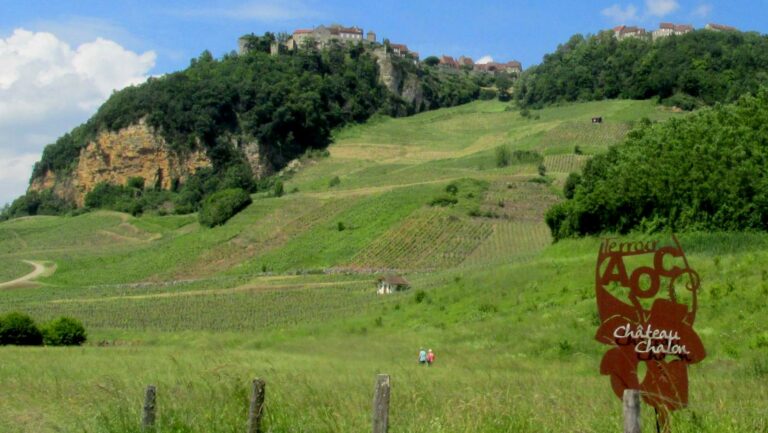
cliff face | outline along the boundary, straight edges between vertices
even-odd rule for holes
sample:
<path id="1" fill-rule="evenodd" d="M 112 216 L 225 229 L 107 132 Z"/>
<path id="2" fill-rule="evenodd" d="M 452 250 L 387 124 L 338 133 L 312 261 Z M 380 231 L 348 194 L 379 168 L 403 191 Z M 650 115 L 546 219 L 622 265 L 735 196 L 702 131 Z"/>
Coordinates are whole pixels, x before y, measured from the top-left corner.
<path id="1" fill-rule="evenodd" d="M 176 179 L 182 182 L 200 168 L 208 167 L 212 164 L 203 151 L 195 151 L 185 155 L 177 155 L 169 149 L 163 138 L 144 123 L 144 121 L 116 132 L 102 132 L 81 151 L 77 167 L 70 176 L 48 172 L 41 178 L 33 179 L 29 189 L 34 192 L 52 188 L 56 195 L 74 202 L 79 206 L 83 206 L 86 194 L 102 181 L 123 186 L 130 177 L 144 177 L 146 186 L 157 186 L 168 190 Z"/>
<path id="2" fill-rule="evenodd" d="M 379 67 L 379 80 L 390 92 L 399 97 L 409 104 L 413 105 L 414 111 L 419 112 L 423 101 L 424 103 L 421 81 L 417 75 L 406 71 L 397 65 L 393 59 L 393 54 L 387 52 L 385 47 L 381 46 L 373 51 L 374 56 Z"/>

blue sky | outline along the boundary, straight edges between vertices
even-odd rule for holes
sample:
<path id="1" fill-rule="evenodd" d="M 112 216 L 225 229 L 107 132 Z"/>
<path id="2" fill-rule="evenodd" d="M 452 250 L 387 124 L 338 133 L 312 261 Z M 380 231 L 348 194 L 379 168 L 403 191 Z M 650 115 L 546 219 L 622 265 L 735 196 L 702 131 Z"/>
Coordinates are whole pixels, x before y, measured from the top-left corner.
<path id="1" fill-rule="evenodd" d="M 491 55 L 496 61 L 520 60 L 526 68 L 576 33 L 592 33 L 623 23 L 640 25 L 653 30 L 661 20 L 700 26 L 713 21 L 763 33 L 768 32 L 768 2 L 762 0 L 711 1 L 707 0 L 633 0 L 565 1 L 561 0 L 519 1 L 416 1 L 282 0 L 170 1 L 126 0 L 0 0 L 0 205 L 23 193 L 32 164 L 46 144 L 88 118 L 113 89 L 140 82 L 149 75 L 158 75 L 186 67 L 191 59 L 207 48 L 217 56 L 236 49 L 236 40 L 241 34 L 286 31 L 334 22 L 362 27 L 426 55 L 467 55 L 475 59 Z"/>

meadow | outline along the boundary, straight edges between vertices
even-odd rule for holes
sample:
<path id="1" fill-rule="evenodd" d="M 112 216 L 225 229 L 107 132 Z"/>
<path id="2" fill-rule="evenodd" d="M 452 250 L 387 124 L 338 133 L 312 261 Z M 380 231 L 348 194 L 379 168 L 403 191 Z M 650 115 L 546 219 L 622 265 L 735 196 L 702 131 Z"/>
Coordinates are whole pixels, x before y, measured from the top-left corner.
<path id="1" fill-rule="evenodd" d="M 0 313 L 25 310 L 40 322 L 66 314 L 82 319 L 90 335 L 86 346 L 74 348 L 0 347 L 0 432 L 138 432 L 144 386 L 158 386 L 158 432 L 244 432 L 250 379 L 258 376 L 267 380 L 267 432 L 357 432 L 370 430 L 370 410 L 375 374 L 392 375 L 391 432 L 618 432 L 622 407 L 597 369 L 605 347 L 595 342 L 594 264 L 600 239 L 590 238 L 553 243 L 542 217 L 548 206 L 560 200 L 559 184 L 590 157 L 617 142 L 642 116 L 660 121 L 676 115 L 647 101 L 616 101 L 575 104 L 535 111 L 528 119 L 492 100 L 398 119 L 381 118 L 337 132 L 328 158 L 309 160 L 286 183 L 287 195 L 277 198 L 255 193 L 254 203 L 223 226 L 211 229 L 198 226 L 195 216 L 132 216 L 111 212 L 94 212 L 75 217 L 36 217 L 0 223 L 0 282 L 29 272 L 22 260 L 54 261 L 56 273 L 36 280 L 36 286 L 0 289 Z M 708 350 L 707 360 L 691 368 L 691 408 L 674 415 L 674 432 L 768 432 L 768 332 L 763 321 L 768 290 L 768 235 L 757 233 L 685 233 L 680 239 L 703 284 L 696 326 Z M 537 164 L 496 165 L 497 146 L 543 154 L 546 176 L 539 175 Z M 383 297 L 375 295 L 375 276 L 391 272 L 403 273 L 413 289 Z M 435 349 L 438 361 L 434 367 L 419 367 L 415 358 L 420 347 Z M 430 205 L 445 196 L 457 198 L 454 205 Z M 646 432 L 653 428 L 651 410 L 644 410 Z M 604 125 L 591 125 L 590 118 L 603 115 Z"/>

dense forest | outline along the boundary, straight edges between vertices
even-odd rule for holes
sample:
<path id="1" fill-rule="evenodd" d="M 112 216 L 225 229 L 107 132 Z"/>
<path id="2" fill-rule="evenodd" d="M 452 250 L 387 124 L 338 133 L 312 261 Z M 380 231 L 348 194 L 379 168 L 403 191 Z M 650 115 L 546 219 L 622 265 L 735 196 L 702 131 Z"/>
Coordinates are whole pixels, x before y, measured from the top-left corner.
<path id="1" fill-rule="evenodd" d="M 755 33 L 725 32 L 699 30 L 680 36 L 671 36 L 654 41 L 631 38 L 618 41 L 610 30 L 591 36 L 575 35 L 553 53 L 545 56 L 543 63 L 525 71 L 517 87 L 515 96 L 520 106 L 534 108 L 560 102 L 611 99 L 646 99 L 657 97 L 664 103 L 686 109 L 723 102 L 733 102 L 745 93 L 754 93 L 762 85 L 768 83 L 768 36 Z"/>
<path id="2" fill-rule="evenodd" d="M 768 224 L 768 89 L 763 88 L 756 96 L 744 96 L 735 103 L 702 109 L 682 119 L 673 119 L 657 125 L 647 121 L 631 132 L 625 142 L 610 149 L 608 153 L 596 156 L 586 166 L 582 175 L 571 174 L 565 186 L 567 200 L 548 210 L 546 221 L 556 239 L 605 232 L 626 232 L 637 229 L 648 231 L 666 229 L 677 230 L 767 230 Z"/>
<path id="3" fill-rule="evenodd" d="M 392 60 L 402 73 L 410 73 L 418 76 L 424 97 L 419 106 L 414 106 L 387 90 L 380 82 L 378 65 L 370 50 L 362 45 L 333 44 L 323 49 L 308 45 L 294 51 L 275 56 L 269 55 L 269 46 L 276 39 L 272 33 L 261 36 L 251 36 L 248 52 L 240 55 L 233 53 L 217 60 L 206 50 L 185 70 L 150 79 L 145 83 L 116 92 L 102 105 L 93 117 L 45 148 L 41 159 L 34 167 L 32 178 L 41 178 L 48 171 L 66 175 L 76 167 L 80 151 L 102 131 L 116 131 L 144 119 L 161 134 L 174 151 L 181 153 L 200 148 L 204 149 L 214 165 L 212 170 L 204 170 L 182 186 L 180 191 L 162 192 L 140 190 L 131 185 L 103 185 L 85 202 L 92 206 L 136 213 L 158 206 L 171 198 L 176 202 L 175 212 L 197 211 L 205 196 L 218 190 L 239 187 L 252 191 L 258 187 L 242 155 L 235 147 L 233 137 L 258 141 L 272 164 L 279 168 L 291 160 L 310 151 L 324 148 L 330 143 L 332 130 L 351 122 L 363 122 L 376 113 L 396 116 L 469 102 L 479 97 L 481 83 L 489 78 L 470 74 L 444 74 L 437 68 L 417 65 L 393 55 Z M 71 211 L 74 206 L 47 192 L 30 192 L 1 212 L 0 219 L 34 214 L 58 214 Z"/>

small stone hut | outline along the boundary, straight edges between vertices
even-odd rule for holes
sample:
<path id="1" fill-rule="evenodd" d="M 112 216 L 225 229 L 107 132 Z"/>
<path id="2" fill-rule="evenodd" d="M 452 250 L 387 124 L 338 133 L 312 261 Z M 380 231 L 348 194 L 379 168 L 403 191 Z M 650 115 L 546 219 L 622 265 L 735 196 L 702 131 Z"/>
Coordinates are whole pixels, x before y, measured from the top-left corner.
<path id="1" fill-rule="evenodd" d="M 406 279 L 401 276 L 397 275 L 389 275 L 387 276 L 380 277 L 376 279 L 377 287 L 377 294 L 382 295 L 386 294 L 390 294 L 394 292 L 406 290 L 410 288 L 410 283 Z"/>

